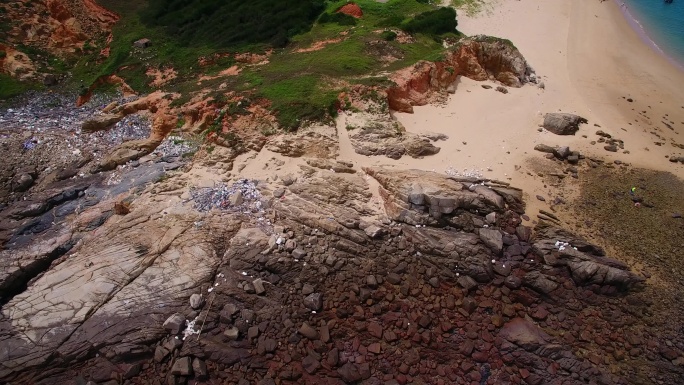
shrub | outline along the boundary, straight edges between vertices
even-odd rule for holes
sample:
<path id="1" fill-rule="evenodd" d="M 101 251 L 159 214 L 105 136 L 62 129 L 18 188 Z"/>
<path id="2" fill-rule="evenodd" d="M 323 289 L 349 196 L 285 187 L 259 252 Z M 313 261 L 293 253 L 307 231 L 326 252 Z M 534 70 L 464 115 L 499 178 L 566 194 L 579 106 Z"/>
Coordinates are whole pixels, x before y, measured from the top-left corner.
<path id="1" fill-rule="evenodd" d="M 168 33 L 175 36 L 185 45 L 193 46 L 236 47 L 258 44 L 268 44 L 281 47 L 287 44 L 288 38 L 294 35 L 308 31 L 324 9 L 325 0 L 298 0 L 282 1 L 260 0 L 189 0 L 185 1 L 171 0 L 151 0 L 149 6 L 142 14 L 142 21 L 149 25 L 166 27 Z"/>
<path id="2" fill-rule="evenodd" d="M 323 13 L 318 21 L 321 24 L 332 23 L 336 23 L 343 26 L 352 26 L 356 25 L 357 21 L 355 17 L 342 13 L 337 12 L 333 13 Z"/>
<path id="3" fill-rule="evenodd" d="M 457 26 L 456 11 L 452 8 L 443 7 L 436 10 L 424 12 L 403 24 L 402 29 L 410 33 L 422 33 L 427 35 L 438 36 L 445 33 L 454 32 Z"/>
<path id="4" fill-rule="evenodd" d="M 381 33 L 381 37 L 385 40 L 388 41 L 393 41 L 397 38 L 397 34 L 393 31 L 390 30 L 386 30 Z"/>

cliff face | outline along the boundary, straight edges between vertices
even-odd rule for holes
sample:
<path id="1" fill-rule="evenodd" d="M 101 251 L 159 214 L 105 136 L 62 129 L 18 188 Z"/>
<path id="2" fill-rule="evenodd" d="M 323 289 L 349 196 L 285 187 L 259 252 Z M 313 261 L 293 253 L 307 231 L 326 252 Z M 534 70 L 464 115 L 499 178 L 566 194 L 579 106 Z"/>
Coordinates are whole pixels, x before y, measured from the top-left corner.
<path id="1" fill-rule="evenodd" d="M 100 6 L 93 0 L 41 0 L 28 2 L 15 2 L 11 4 L 0 5 L 4 11 L 3 22 L 13 25 L 7 34 L 7 40 L 11 43 L 18 43 L 38 47 L 58 55 L 74 53 L 83 48 L 85 43 L 89 40 L 105 37 L 109 32 L 112 26 L 119 18 L 116 14 Z"/>
<path id="2" fill-rule="evenodd" d="M 520 87 L 530 79 L 531 70 L 521 53 L 511 44 L 505 40 L 489 37 L 478 36 L 471 38 L 465 39 L 446 55 L 443 61 L 433 62 L 422 61 L 412 66 L 398 72 L 391 78 L 397 85 L 387 90 L 390 109 L 405 112 L 413 112 L 413 106 L 427 104 L 434 96 L 436 91 L 444 90 L 456 80 L 458 76 L 465 76 L 479 81 L 488 80 L 494 80 L 511 87 Z"/>

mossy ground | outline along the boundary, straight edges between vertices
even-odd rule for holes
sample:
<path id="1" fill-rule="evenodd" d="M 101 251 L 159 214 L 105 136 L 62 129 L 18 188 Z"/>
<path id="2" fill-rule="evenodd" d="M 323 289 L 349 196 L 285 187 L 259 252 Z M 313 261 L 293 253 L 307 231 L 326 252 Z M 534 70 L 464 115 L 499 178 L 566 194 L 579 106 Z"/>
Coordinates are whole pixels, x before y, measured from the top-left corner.
<path id="1" fill-rule="evenodd" d="M 684 293 L 684 219 L 672 217 L 674 213 L 684 214 L 684 181 L 669 173 L 634 168 L 624 169 L 597 168 L 588 170 L 583 174 L 579 197 L 574 204 L 574 210 L 578 216 L 577 231 L 608 249 L 611 254 L 628 263 L 636 270 L 645 272 L 650 278 L 647 283 L 644 295 L 654 302 L 654 312 L 649 316 L 666 323 L 671 316 L 684 317 L 684 306 L 679 300 Z M 640 206 L 636 206 L 633 197 L 643 200 Z M 637 187 L 633 196 L 630 192 L 632 187 Z"/>

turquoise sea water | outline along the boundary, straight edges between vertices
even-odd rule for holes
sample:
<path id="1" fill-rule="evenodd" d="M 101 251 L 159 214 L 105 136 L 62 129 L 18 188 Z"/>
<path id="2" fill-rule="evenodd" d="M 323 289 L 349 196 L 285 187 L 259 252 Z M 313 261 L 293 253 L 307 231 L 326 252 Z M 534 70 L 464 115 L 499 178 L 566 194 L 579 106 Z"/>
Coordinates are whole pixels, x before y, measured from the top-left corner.
<path id="1" fill-rule="evenodd" d="M 663 0 L 617 0 L 618 4 L 624 4 L 627 15 L 631 16 L 633 25 L 653 44 L 680 67 L 684 69 L 684 0 L 674 0 L 669 5 Z"/>

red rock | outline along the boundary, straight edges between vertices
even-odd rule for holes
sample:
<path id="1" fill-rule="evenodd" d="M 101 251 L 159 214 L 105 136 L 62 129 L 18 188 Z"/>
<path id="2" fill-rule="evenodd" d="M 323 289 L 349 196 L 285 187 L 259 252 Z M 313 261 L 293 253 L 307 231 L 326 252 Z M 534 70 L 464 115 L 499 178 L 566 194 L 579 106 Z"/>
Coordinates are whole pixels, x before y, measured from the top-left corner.
<path id="1" fill-rule="evenodd" d="M 479 351 L 474 353 L 473 353 L 471 357 L 472 357 L 474 361 L 482 363 L 488 362 L 489 356 L 490 355 L 486 352 Z"/>
<path id="2" fill-rule="evenodd" d="M 363 16 L 363 12 L 361 8 L 356 4 L 354 3 L 349 3 L 337 10 L 338 13 L 342 13 L 356 18 L 360 18 Z"/>
<path id="3" fill-rule="evenodd" d="M 370 335 L 376 338 L 382 338 L 383 334 L 383 329 L 382 327 L 379 323 L 375 322 L 370 322 L 367 327 L 367 329 Z"/>
<path id="4" fill-rule="evenodd" d="M 375 354 L 380 354 L 381 352 L 381 344 L 376 342 L 369 345 L 367 348 L 368 351 Z"/>
<path id="5" fill-rule="evenodd" d="M 540 306 L 538 306 L 535 311 L 531 314 L 531 317 L 536 320 L 545 320 L 549 314 L 549 313 L 544 307 Z"/>

